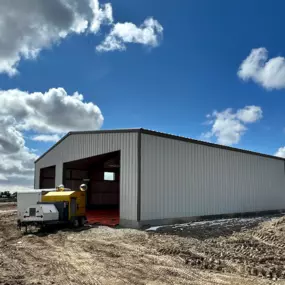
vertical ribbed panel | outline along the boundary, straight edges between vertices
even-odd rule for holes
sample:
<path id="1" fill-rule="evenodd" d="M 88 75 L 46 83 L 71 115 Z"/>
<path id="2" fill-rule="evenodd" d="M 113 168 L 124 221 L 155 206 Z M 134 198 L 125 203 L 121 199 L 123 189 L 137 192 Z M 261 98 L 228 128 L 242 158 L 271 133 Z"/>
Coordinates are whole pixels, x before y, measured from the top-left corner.
<path id="1" fill-rule="evenodd" d="M 61 184 L 62 182 L 62 167 L 63 163 L 106 153 L 121 150 L 120 199 L 120 218 L 128 220 L 137 220 L 137 209 L 138 163 L 138 133 L 125 132 L 127 133 L 101 133 L 72 134 L 65 139 L 38 161 L 35 163 L 35 188 L 39 188 L 39 173 L 41 168 L 47 167 L 52 165 L 56 165 L 56 185 Z"/>
<path id="2" fill-rule="evenodd" d="M 223 149 L 144 134 L 142 134 L 141 197 L 141 220 L 147 220 L 223 214 L 283 209 L 285 208 L 285 186 L 284 161 Z"/>

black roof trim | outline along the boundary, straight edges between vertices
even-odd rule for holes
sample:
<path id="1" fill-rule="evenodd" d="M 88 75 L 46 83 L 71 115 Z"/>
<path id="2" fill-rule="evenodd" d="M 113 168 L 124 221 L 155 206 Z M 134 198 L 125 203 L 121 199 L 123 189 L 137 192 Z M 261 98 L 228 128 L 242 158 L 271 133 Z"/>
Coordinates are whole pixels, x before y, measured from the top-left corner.
<path id="1" fill-rule="evenodd" d="M 36 160 L 35 163 L 39 161 L 42 158 L 49 152 L 59 144 L 66 138 L 71 135 L 78 134 L 93 134 L 116 133 L 129 133 L 138 132 L 136 133 L 142 132 L 140 133 L 156 136 L 166 138 L 182 141 L 201 145 L 223 149 L 243 153 L 269 158 L 285 161 L 285 159 L 280 157 L 275 156 L 256 152 L 232 147 L 207 142 L 189 138 L 181 136 L 169 134 L 151 130 L 140 128 L 135 128 L 133 129 L 122 129 L 108 130 L 86 131 L 78 131 L 70 132 L 68 133 L 49 149 Z"/>

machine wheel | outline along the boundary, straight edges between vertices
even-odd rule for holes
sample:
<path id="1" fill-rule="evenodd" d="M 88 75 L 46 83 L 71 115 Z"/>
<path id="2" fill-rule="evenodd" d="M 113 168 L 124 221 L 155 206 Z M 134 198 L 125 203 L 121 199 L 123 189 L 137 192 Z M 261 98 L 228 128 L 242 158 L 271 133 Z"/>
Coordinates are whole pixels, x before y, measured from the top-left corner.
<path id="1" fill-rule="evenodd" d="M 22 225 L 21 224 L 20 220 L 18 220 L 17 223 L 17 229 L 20 230 L 21 230 Z"/>
<path id="2" fill-rule="evenodd" d="M 74 219 L 72 223 L 73 227 L 77 228 L 78 226 L 79 228 L 80 223 L 77 217 L 76 219 Z"/>
<path id="3" fill-rule="evenodd" d="M 79 226 L 82 227 L 84 226 L 86 222 L 86 218 L 84 217 L 80 217 L 79 220 Z"/>
<path id="4" fill-rule="evenodd" d="M 45 224 L 41 224 L 40 227 L 40 231 L 43 232 L 45 231 L 46 227 L 46 225 Z"/>

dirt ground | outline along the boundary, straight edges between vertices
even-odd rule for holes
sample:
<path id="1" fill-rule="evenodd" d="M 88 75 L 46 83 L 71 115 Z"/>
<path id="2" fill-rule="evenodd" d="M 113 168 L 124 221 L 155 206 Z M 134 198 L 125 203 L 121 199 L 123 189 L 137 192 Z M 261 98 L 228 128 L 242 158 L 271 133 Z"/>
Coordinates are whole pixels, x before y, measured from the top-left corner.
<path id="1" fill-rule="evenodd" d="M 87 228 L 79 231 L 63 230 L 47 233 L 36 233 L 24 235 L 16 229 L 16 213 L 13 205 L 1 206 L 0 207 L 0 285 L 51 284 L 109 284 L 211 284 L 241 284 L 245 285 L 256 284 L 285 284 L 285 257 L 284 253 L 285 237 L 285 217 L 273 217 L 249 219 L 238 219 L 222 220 L 211 222 L 203 222 L 167 227 L 153 228 L 146 231 L 100 227 Z"/>

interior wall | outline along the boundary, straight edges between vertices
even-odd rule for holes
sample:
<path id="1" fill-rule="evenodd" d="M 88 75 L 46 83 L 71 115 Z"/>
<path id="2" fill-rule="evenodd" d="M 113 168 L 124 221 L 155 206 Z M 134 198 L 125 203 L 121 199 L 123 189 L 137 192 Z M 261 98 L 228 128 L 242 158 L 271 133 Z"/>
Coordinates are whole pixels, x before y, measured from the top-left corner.
<path id="1" fill-rule="evenodd" d="M 65 176 L 64 181 L 64 185 L 66 188 L 70 188 L 72 190 L 77 190 L 81 187 L 79 186 L 84 183 L 84 179 L 88 179 L 89 175 L 88 174 L 88 170 L 76 169 L 66 169 L 64 170 Z"/>
<path id="2" fill-rule="evenodd" d="M 90 183 L 89 187 L 90 191 L 89 200 L 89 204 L 93 206 L 115 206 L 115 205 L 119 206 L 120 184 L 119 177 L 119 173 L 117 173 L 113 170 L 107 169 L 94 169 L 90 171 Z M 104 172 L 115 172 L 115 181 L 104 181 Z"/>

